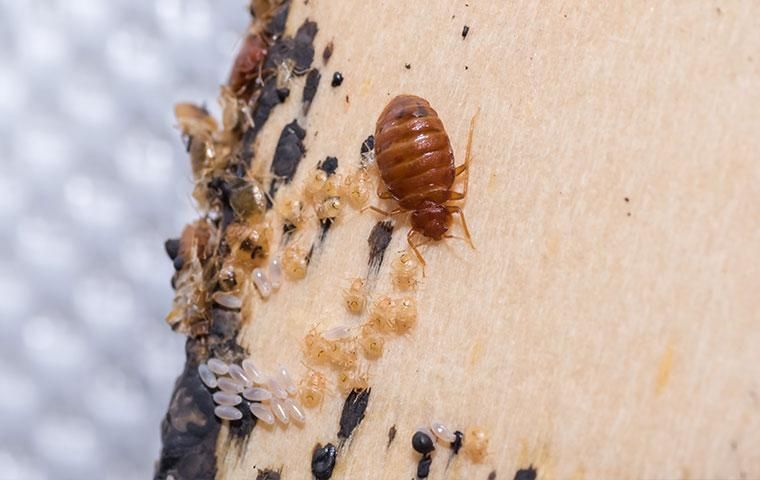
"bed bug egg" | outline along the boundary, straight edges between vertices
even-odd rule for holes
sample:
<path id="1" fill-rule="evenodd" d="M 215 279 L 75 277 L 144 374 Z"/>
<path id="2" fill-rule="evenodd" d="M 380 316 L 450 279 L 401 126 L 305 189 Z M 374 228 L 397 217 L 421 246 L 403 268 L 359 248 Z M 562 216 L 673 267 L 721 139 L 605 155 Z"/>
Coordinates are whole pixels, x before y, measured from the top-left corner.
<path id="1" fill-rule="evenodd" d="M 231 421 L 240 420 L 242 417 L 242 412 L 233 406 L 225 405 L 222 405 L 215 407 L 214 412 L 216 416 L 222 419 Z"/>
<path id="2" fill-rule="evenodd" d="M 272 393 L 264 388 L 258 387 L 252 387 L 248 388 L 242 392 L 243 397 L 251 401 L 260 402 L 267 401 L 272 398 Z"/>
<path id="3" fill-rule="evenodd" d="M 297 423 L 305 423 L 305 414 L 302 408 L 296 402 L 289 398 L 282 401 L 285 409 L 290 418 L 294 419 Z"/>
<path id="4" fill-rule="evenodd" d="M 263 269 L 257 267 L 253 269 L 252 276 L 253 282 L 256 288 L 263 299 L 268 299 L 272 292 L 272 287 L 270 282 L 266 274 Z"/>
<path id="5" fill-rule="evenodd" d="M 269 406 L 261 403 L 250 403 L 249 408 L 253 416 L 267 424 L 271 425 L 274 424 L 275 420 L 274 416 Z"/>
<path id="6" fill-rule="evenodd" d="M 242 367 L 236 364 L 231 364 L 229 367 L 229 372 L 230 378 L 237 383 L 245 387 L 252 383 Z"/>
<path id="7" fill-rule="evenodd" d="M 290 279 L 295 280 L 301 279 L 305 277 L 308 264 L 306 252 L 301 247 L 296 244 L 292 244 L 285 248 L 282 257 L 282 266 L 285 273 Z"/>
<path id="8" fill-rule="evenodd" d="M 487 455 L 489 439 L 486 433 L 480 427 L 471 427 L 466 430 L 464 437 L 464 445 L 462 449 L 467 456 L 475 463 L 479 463 L 483 461 Z"/>
<path id="9" fill-rule="evenodd" d="M 257 384 L 260 385 L 266 383 L 266 377 L 256 366 L 254 362 L 250 359 L 244 359 L 242 362 L 242 366 L 247 376 L 253 384 Z"/>
<path id="10" fill-rule="evenodd" d="M 355 278 L 348 289 L 344 289 L 343 294 L 344 299 L 347 310 L 354 314 L 361 314 L 366 303 L 366 292 L 365 281 L 360 278 Z"/>
<path id="11" fill-rule="evenodd" d="M 218 379 L 218 388 L 224 392 L 229 393 L 237 394 L 242 392 L 244 388 L 241 384 L 227 377 L 223 377 Z"/>
<path id="12" fill-rule="evenodd" d="M 214 373 L 218 375 L 223 375 L 227 374 L 229 370 L 229 366 L 223 361 L 217 358 L 210 358 L 207 362 L 208 368 Z"/>
<path id="13" fill-rule="evenodd" d="M 381 296 L 374 301 L 369 315 L 368 324 L 380 332 L 386 332 L 393 331 L 395 327 L 395 304 L 394 300 L 387 296 Z"/>
<path id="14" fill-rule="evenodd" d="M 407 297 L 402 299 L 397 305 L 395 313 L 395 328 L 398 333 L 404 333 L 413 328 L 417 320 L 417 311 L 415 298 Z"/>
<path id="15" fill-rule="evenodd" d="M 272 289 L 276 291 L 281 287 L 282 283 L 282 266 L 280 261 L 278 257 L 271 257 L 268 268 L 269 272 L 269 277 L 271 284 Z"/>
<path id="16" fill-rule="evenodd" d="M 216 291 L 212 296 L 212 300 L 217 304 L 225 308 L 232 310 L 237 310 L 241 309 L 243 303 L 241 298 L 238 297 L 238 296 L 227 293 L 220 291 Z"/>
<path id="17" fill-rule="evenodd" d="M 359 342 L 363 350 L 366 357 L 374 359 L 382 356 L 384 348 L 384 338 L 372 328 L 365 325 L 362 329 L 359 339 Z"/>
<path id="18" fill-rule="evenodd" d="M 400 290 L 414 290 L 417 286 L 417 270 L 418 272 L 417 261 L 406 251 L 402 251 L 392 263 L 392 280 L 395 287 Z"/>
<path id="19" fill-rule="evenodd" d="M 297 392 L 297 387 L 290 374 L 286 367 L 282 365 L 279 365 L 277 371 L 278 381 L 290 395 L 295 395 Z"/>
<path id="20" fill-rule="evenodd" d="M 213 389 L 217 387 L 217 379 L 213 372 L 209 368 L 206 364 L 200 364 L 198 367 L 199 376 L 202 382 L 209 388 Z"/>
<path id="21" fill-rule="evenodd" d="M 436 437 L 443 442 L 449 444 L 453 443 L 457 439 L 453 432 L 441 422 L 435 420 L 431 422 L 431 430 Z"/>
<path id="22" fill-rule="evenodd" d="M 276 398 L 272 398 L 270 402 L 270 406 L 276 418 L 282 423 L 286 425 L 289 423 L 289 418 L 288 413 L 286 409 L 284 401 L 281 399 Z"/>
<path id="23" fill-rule="evenodd" d="M 323 338 L 329 341 L 332 341 L 345 339 L 351 336 L 351 327 L 343 325 L 340 325 L 329 329 L 325 331 L 322 335 Z"/>
<path id="24" fill-rule="evenodd" d="M 431 436 L 426 429 L 419 429 L 412 435 L 412 446 L 414 450 L 421 454 L 425 455 L 433 451 L 435 447 L 433 440 Z"/>
<path id="25" fill-rule="evenodd" d="M 240 404 L 242 400 L 240 396 L 235 394 L 231 394 L 226 392 L 221 391 L 217 391 L 212 396 L 215 403 L 219 405 L 223 405 L 234 406 Z"/>
<path id="26" fill-rule="evenodd" d="M 268 389 L 270 390 L 274 397 L 281 399 L 287 398 L 288 394 L 287 390 L 283 387 L 277 379 L 273 377 L 270 377 L 267 382 Z"/>

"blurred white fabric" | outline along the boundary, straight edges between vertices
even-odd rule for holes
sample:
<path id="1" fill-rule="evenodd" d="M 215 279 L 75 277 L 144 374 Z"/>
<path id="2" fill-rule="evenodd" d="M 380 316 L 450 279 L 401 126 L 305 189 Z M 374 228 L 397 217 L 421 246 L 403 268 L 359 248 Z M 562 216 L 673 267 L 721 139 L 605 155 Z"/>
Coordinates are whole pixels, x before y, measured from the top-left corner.
<path id="1" fill-rule="evenodd" d="M 245 0 L 0 0 L 0 222 L 0 479 L 150 479 L 160 449 L 159 428 L 175 378 L 184 362 L 184 338 L 170 331 L 163 319 L 171 304 L 171 263 L 163 251 L 163 239 L 178 235 L 183 225 L 196 217 L 190 198 L 190 168 L 173 119 L 173 103 L 182 100 L 205 102 L 213 112 L 219 84 L 224 81 L 240 37 L 249 22 Z"/>

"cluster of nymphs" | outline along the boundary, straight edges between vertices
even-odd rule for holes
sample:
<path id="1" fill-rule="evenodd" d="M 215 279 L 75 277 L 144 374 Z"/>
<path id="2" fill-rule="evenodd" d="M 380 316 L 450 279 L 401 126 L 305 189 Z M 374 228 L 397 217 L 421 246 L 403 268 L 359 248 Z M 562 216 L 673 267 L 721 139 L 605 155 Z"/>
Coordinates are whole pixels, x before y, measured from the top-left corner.
<path id="1" fill-rule="evenodd" d="M 412 446 L 414 450 L 421 454 L 417 470 L 417 478 L 424 478 L 428 476 L 433 453 L 436 449 L 436 444 L 452 450 L 455 455 L 461 451 L 476 464 L 481 462 L 486 458 L 488 447 L 488 438 L 482 429 L 475 427 L 468 428 L 465 434 L 458 430 L 452 431 L 441 422 L 433 420 L 429 427 L 421 427 L 412 435 Z"/>
<path id="2" fill-rule="evenodd" d="M 307 406 L 314 406 L 314 385 L 309 381 L 303 382 L 300 388 L 296 385 L 285 366 L 279 366 L 275 375 L 266 375 L 249 359 L 243 360 L 241 364 L 228 364 L 217 358 L 211 358 L 205 363 L 199 365 L 198 372 L 202 382 L 211 390 L 218 390 L 213 393 L 213 399 L 216 405 L 214 412 L 217 417 L 226 420 L 240 420 L 244 413 L 238 408 L 244 398 L 250 401 L 249 406 L 250 413 L 259 420 L 270 425 L 278 421 L 283 425 L 289 424 L 291 420 L 299 424 L 305 423 L 305 414 L 298 398 Z"/>

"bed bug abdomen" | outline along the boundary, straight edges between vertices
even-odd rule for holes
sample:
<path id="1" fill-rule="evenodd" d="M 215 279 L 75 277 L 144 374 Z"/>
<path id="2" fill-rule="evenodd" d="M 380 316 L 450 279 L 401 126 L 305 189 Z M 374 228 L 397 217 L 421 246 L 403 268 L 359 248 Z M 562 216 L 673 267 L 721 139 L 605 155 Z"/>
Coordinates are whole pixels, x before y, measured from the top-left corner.
<path id="1" fill-rule="evenodd" d="M 400 95 L 391 100 L 379 117 L 376 126 L 375 139 L 376 161 L 385 186 L 401 207 L 412 210 L 416 209 L 420 203 L 426 200 L 441 204 L 449 200 L 451 187 L 455 178 L 454 156 L 447 133 L 437 113 L 425 99 L 411 95 Z"/>

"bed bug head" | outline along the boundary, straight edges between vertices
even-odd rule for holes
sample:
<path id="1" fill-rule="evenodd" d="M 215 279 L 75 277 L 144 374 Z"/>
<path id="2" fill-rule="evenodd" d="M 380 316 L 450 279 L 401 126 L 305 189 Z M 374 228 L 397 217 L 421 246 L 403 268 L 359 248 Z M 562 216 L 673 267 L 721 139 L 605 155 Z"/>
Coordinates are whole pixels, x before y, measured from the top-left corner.
<path id="1" fill-rule="evenodd" d="M 446 207 L 438 203 L 431 201 L 423 201 L 419 207 L 412 212 L 411 217 L 411 222 L 413 229 L 434 240 L 440 240 L 447 233 L 451 220 L 451 214 Z"/>

